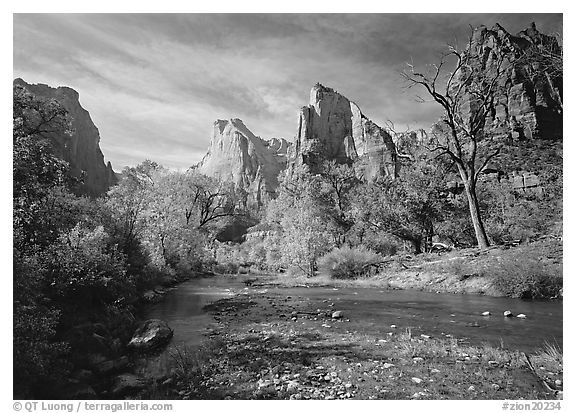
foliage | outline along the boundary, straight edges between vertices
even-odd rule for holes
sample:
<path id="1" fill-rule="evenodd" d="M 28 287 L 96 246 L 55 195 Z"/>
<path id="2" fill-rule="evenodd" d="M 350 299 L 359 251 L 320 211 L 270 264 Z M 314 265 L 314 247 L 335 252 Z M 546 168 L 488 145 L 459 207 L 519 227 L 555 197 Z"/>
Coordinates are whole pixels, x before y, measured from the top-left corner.
<path id="1" fill-rule="evenodd" d="M 502 261 L 499 265 L 491 268 L 491 274 L 494 287 L 506 296 L 517 298 L 522 298 L 535 299 L 557 297 L 563 285 L 561 266 L 550 264 L 546 264 L 535 258 L 523 256 L 514 256 Z"/>
<path id="2" fill-rule="evenodd" d="M 266 221 L 272 226 L 279 229 L 276 242 L 272 242 L 270 246 L 281 246 L 280 252 L 282 265 L 286 268 L 294 266 L 299 268 L 308 275 L 312 276 L 316 268 L 317 259 L 329 250 L 334 243 L 338 233 L 333 226 L 333 222 L 327 219 L 330 209 L 330 203 L 326 201 L 325 194 L 321 191 L 322 181 L 318 176 L 311 176 L 305 166 L 296 169 L 285 175 L 278 191 L 278 197 L 269 203 L 266 213 Z"/>
<path id="3" fill-rule="evenodd" d="M 381 256 L 363 246 L 352 248 L 344 246 L 339 248 L 334 249 L 324 256 L 318 261 L 319 271 L 321 274 L 325 274 L 333 278 L 339 279 L 350 278 L 357 278 L 370 274 L 371 265 L 381 261 Z"/>
<path id="4" fill-rule="evenodd" d="M 132 292 L 132 282 L 126 274 L 123 255 L 117 251 L 116 247 L 110 244 L 109 236 L 101 225 L 92 229 L 79 224 L 70 231 L 61 234 L 57 242 L 51 245 L 41 254 L 42 260 L 41 268 L 46 273 L 42 276 L 47 284 L 47 293 L 49 297 L 74 311 L 84 308 L 98 308 L 106 304 L 110 304 Z"/>
<path id="5" fill-rule="evenodd" d="M 443 183 L 436 169 L 421 164 L 417 164 L 404 173 L 402 178 L 396 180 L 385 178 L 375 182 L 361 185 L 355 191 L 353 201 L 353 211 L 355 222 L 360 222 L 370 231 L 390 234 L 402 240 L 411 242 L 416 253 L 421 253 L 424 241 L 433 235 L 435 222 L 441 220 L 443 201 L 442 195 Z"/>

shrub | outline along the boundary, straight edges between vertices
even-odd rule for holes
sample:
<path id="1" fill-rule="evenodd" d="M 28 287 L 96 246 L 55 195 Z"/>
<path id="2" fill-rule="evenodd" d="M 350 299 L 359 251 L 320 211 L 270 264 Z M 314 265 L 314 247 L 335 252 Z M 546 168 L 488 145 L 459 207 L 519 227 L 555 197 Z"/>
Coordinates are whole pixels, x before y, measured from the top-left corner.
<path id="1" fill-rule="evenodd" d="M 500 264 L 490 269 L 493 280 L 493 286 L 502 293 L 509 297 L 535 299 L 556 297 L 562 288 L 563 282 L 561 272 L 561 265 L 545 264 L 535 259 L 524 257 L 514 257 L 499 263 Z"/>
<path id="2" fill-rule="evenodd" d="M 353 247 L 355 248 L 346 247 L 336 248 L 318 260 L 318 264 L 320 273 L 337 279 L 354 278 L 365 276 L 369 274 L 371 264 L 376 263 L 382 259 L 378 254 L 370 250 L 363 246 Z"/>

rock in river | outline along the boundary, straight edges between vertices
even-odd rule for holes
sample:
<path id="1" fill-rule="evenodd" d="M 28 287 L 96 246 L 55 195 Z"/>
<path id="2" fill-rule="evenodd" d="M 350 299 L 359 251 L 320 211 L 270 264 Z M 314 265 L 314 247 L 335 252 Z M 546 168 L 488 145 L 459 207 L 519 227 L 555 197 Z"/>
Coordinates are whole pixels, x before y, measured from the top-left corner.
<path id="1" fill-rule="evenodd" d="M 173 331 L 166 322 L 156 319 L 151 319 L 144 322 L 135 332 L 132 338 L 128 344 L 128 347 L 139 350 L 145 351 L 153 349 L 165 344 L 173 337 Z"/>

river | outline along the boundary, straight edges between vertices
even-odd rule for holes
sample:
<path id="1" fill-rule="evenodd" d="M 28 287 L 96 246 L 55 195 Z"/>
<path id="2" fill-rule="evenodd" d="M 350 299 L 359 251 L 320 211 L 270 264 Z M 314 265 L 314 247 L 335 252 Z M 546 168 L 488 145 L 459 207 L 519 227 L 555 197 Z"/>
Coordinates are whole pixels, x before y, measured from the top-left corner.
<path id="1" fill-rule="evenodd" d="M 325 309 L 329 302 L 332 310 L 341 310 L 350 321 L 350 329 L 378 336 L 384 336 L 392 330 L 390 325 L 395 325 L 398 332 L 410 327 L 414 334 L 424 334 L 436 337 L 451 336 L 475 345 L 490 344 L 530 352 L 542 347 L 547 342 L 562 347 L 563 342 L 562 325 L 563 313 L 561 300 L 543 301 L 534 301 L 474 295 L 438 294 L 416 291 L 393 291 L 370 288 L 351 288 L 313 287 L 281 288 L 277 287 L 263 288 L 246 287 L 242 277 L 220 277 L 191 279 L 165 295 L 162 301 L 147 308 L 143 316 L 147 318 L 158 318 L 166 321 L 175 331 L 171 346 L 182 345 L 196 346 L 202 342 L 206 328 L 215 326 L 214 319 L 202 309 L 205 305 L 236 294 L 265 292 L 274 295 L 294 297 L 304 302 L 309 310 Z M 525 319 L 503 317 L 504 310 L 510 310 L 514 314 L 526 314 Z M 491 316 L 481 316 L 484 311 L 491 311 Z"/>

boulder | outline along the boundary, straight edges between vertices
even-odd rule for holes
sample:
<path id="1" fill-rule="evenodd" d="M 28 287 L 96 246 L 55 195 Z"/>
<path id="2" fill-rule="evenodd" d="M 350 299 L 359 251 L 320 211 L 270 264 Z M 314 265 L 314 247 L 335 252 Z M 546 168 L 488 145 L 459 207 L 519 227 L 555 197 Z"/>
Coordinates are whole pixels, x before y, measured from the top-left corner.
<path id="1" fill-rule="evenodd" d="M 166 344 L 167 344 L 173 335 L 173 331 L 166 322 L 156 319 L 151 319 L 144 322 L 135 332 L 132 338 L 128 344 L 128 347 L 137 350 L 146 351 L 154 349 Z"/>
<path id="2" fill-rule="evenodd" d="M 95 391 L 91 386 L 83 384 L 71 384 L 66 390 L 64 395 L 65 399 L 78 400 L 92 400 L 97 399 L 97 395 Z"/>

